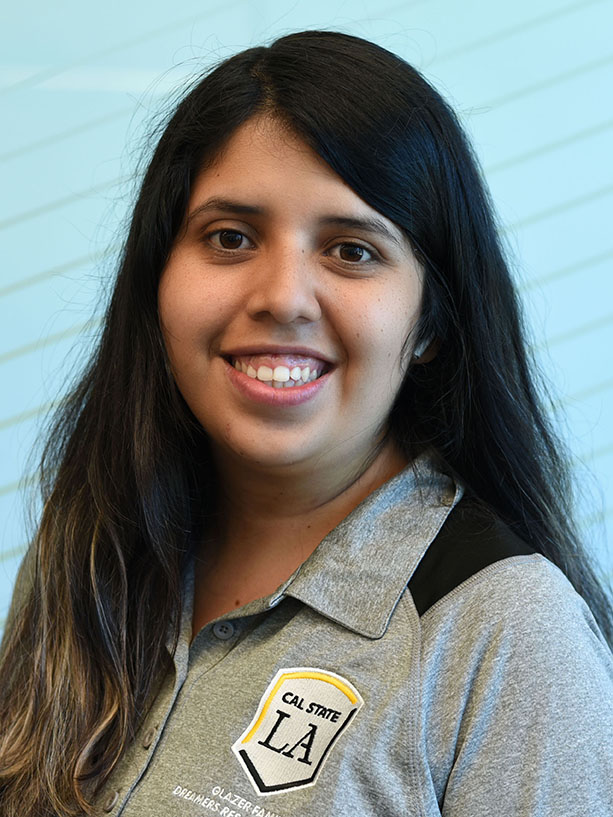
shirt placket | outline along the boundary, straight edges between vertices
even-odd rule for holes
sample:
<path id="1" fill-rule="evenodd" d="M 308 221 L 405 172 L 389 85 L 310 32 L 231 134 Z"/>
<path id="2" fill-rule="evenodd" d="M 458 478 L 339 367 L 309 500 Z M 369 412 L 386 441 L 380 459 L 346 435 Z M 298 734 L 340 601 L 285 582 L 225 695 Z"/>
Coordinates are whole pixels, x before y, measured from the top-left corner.
<path id="1" fill-rule="evenodd" d="M 192 674 L 203 675 L 210 671 L 226 657 L 240 638 L 245 625 L 239 620 L 223 619 L 204 626 L 190 647 L 188 634 L 183 634 L 174 657 L 174 672 L 168 672 L 154 704 L 142 725 L 120 768 L 112 779 L 112 785 L 105 789 L 99 800 L 104 814 L 132 817 L 130 801 L 138 785 L 155 757 L 157 751 L 163 751 L 163 732 L 171 713 L 180 703 L 181 690 L 188 684 Z"/>

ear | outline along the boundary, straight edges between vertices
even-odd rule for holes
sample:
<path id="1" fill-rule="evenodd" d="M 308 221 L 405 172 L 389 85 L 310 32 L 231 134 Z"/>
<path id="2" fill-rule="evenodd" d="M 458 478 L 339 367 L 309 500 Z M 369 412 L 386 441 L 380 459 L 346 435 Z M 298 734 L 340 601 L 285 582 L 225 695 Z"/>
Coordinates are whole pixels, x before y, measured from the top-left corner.
<path id="1" fill-rule="evenodd" d="M 440 344 L 439 340 L 435 337 L 431 337 L 416 345 L 416 346 L 412 354 L 412 363 L 417 364 L 427 363 L 434 359 L 439 350 Z"/>

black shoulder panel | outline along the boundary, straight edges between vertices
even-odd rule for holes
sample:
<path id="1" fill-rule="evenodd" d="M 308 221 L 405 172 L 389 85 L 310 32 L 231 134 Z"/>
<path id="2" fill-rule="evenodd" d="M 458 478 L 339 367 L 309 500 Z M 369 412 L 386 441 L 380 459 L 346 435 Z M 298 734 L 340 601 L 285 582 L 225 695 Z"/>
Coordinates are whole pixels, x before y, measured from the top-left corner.
<path id="1" fill-rule="evenodd" d="M 469 500 L 462 499 L 452 511 L 426 552 L 409 582 L 408 587 L 420 616 L 457 586 L 489 565 L 508 557 L 531 554 L 536 551 L 514 534 L 507 525 Z"/>

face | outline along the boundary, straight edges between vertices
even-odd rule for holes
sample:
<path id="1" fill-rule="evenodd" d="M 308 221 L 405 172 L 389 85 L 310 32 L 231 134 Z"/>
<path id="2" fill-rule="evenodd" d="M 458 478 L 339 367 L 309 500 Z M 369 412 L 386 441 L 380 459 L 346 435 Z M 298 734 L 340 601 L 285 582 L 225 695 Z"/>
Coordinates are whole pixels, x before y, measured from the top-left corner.
<path id="1" fill-rule="evenodd" d="M 368 205 L 306 144 L 271 118 L 262 117 L 251 119 L 235 133 L 217 160 L 196 178 L 183 226 L 161 279 L 159 290 L 159 315 L 173 374 L 184 399 L 209 436 L 220 464 L 242 463 L 260 469 L 352 468 L 375 451 L 408 363 L 402 347 L 418 319 L 422 291 L 421 270 L 403 233 L 390 221 Z"/>

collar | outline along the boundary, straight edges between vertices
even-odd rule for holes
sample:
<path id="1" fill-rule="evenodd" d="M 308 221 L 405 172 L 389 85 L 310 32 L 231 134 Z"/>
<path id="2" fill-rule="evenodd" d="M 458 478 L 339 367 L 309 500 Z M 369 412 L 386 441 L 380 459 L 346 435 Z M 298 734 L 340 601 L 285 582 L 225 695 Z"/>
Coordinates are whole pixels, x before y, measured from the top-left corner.
<path id="1" fill-rule="evenodd" d="M 295 598 L 332 620 L 353 631 L 372 639 L 380 638 L 386 631 L 390 618 L 416 567 L 452 509 L 461 498 L 463 491 L 450 477 L 437 471 L 430 457 L 422 456 L 370 495 L 324 538 L 313 553 L 283 587 L 275 595 L 273 604 L 287 595 Z"/>

